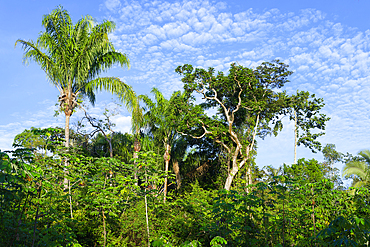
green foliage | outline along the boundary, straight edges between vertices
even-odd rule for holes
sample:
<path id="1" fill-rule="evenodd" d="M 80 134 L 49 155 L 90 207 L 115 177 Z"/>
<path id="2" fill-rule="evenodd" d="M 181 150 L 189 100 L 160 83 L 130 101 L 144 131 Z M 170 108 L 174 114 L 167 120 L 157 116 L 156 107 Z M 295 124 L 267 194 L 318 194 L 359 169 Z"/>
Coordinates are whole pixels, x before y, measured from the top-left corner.
<path id="1" fill-rule="evenodd" d="M 130 87 L 120 81 L 118 78 L 112 77 L 98 78 L 99 74 L 105 71 L 116 63 L 119 63 L 122 67 L 129 66 L 128 58 L 123 54 L 116 52 L 112 44 L 108 39 L 108 34 L 114 31 L 115 25 L 113 22 L 107 21 L 97 25 L 91 16 L 86 16 L 81 19 L 74 25 L 68 12 L 60 6 L 49 14 L 44 16 L 42 21 L 45 31 L 41 33 L 36 42 L 32 41 L 16 40 L 16 46 L 19 42 L 25 51 L 24 58 L 24 63 L 33 60 L 40 65 L 47 75 L 51 83 L 57 87 L 61 94 L 61 107 L 65 112 L 72 111 L 76 105 L 74 98 L 80 93 L 88 97 L 92 104 L 96 101 L 94 91 L 103 89 L 119 95 L 131 103 L 133 95 Z"/>
<path id="2" fill-rule="evenodd" d="M 233 190 L 220 190 L 202 186 L 195 180 L 179 191 L 169 191 L 166 204 L 162 201 L 164 179 L 167 174 L 161 169 L 163 161 L 152 151 L 138 153 L 138 158 L 125 163 L 121 159 L 104 157 L 95 157 L 75 149 L 61 149 L 58 140 L 51 129 L 33 129 L 23 132 L 32 138 L 18 138 L 20 147 L 9 154 L 2 152 L 0 162 L 0 197 L 1 201 L 0 213 L 1 227 L 0 242 L 15 246 L 92 246 L 96 245 L 137 246 L 147 246 L 148 241 L 157 246 L 313 246 L 363 246 L 369 238 L 370 192 L 367 188 L 350 192 L 336 189 L 327 171 L 327 164 L 311 160 L 301 159 L 295 164 L 274 170 L 254 171 L 255 176 L 263 178 L 260 174 L 271 174 L 266 179 L 256 180 L 247 187 L 237 179 Z M 70 192 L 64 190 L 63 179 L 65 175 L 63 158 L 69 159 L 67 178 L 70 182 Z M 41 140 L 40 146 L 33 150 L 22 147 L 31 143 L 25 140 Z M 191 161 L 194 153 L 190 152 L 185 160 Z M 151 231 L 148 239 L 147 226 Z M 138 175 L 138 180 L 134 179 L 134 174 Z M 73 213 L 73 219 L 69 216 Z"/>
<path id="3" fill-rule="evenodd" d="M 227 241 L 221 237 L 217 236 L 214 238 L 213 238 L 210 244 L 211 247 L 220 247 L 224 246 L 221 244 L 227 244 Z M 166 246 L 171 247 L 172 245 L 168 243 L 167 244 L 168 240 L 164 239 L 160 239 L 152 241 L 151 245 L 154 247 L 164 247 Z M 196 240 L 192 240 L 194 241 L 186 241 L 180 245 L 178 246 L 183 247 L 200 247 L 202 246 L 200 242 Z"/>
<path id="4" fill-rule="evenodd" d="M 314 151 L 321 150 L 321 145 L 317 138 L 322 135 L 329 118 L 319 112 L 324 105 L 323 100 L 303 91 L 291 96 L 281 91 L 292 73 L 285 64 L 278 60 L 263 63 L 253 70 L 233 63 L 227 74 L 193 67 L 189 65 L 180 66 L 175 70 L 183 77 L 184 93 L 176 92 L 167 100 L 157 88 L 152 90 L 155 101 L 146 96 L 136 97 L 131 88 L 114 77 L 99 78 L 99 74 L 118 63 L 122 66 L 129 66 L 127 56 L 116 51 L 107 36 L 114 30 L 114 23 L 107 20 L 97 25 L 89 15 L 73 24 L 67 11 L 60 7 L 43 17 L 44 30 L 36 42 L 18 40 L 25 52 L 23 59 L 36 61 L 46 73 L 51 82 L 60 92 L 60 106 L 68 118 L 82 101 L 81 95 L 89 98 L 91 103 L 95 103 L 95 91 L 103 89 L 118 95 L 133 114 L 135 135 L 114 133 L 109 111 L 104 112 L 105 121 L 85 116 L 96 131 L 92 133 L 71 131 L 72 148 L 61 148 L 64 138 L 68 146 L 69 132 L 56 128 L 38 129 L 33 127 L 16 136 L 13 144 L 17 149 L 10 152 L 0 152 L 0 242 L 5 246 L 149 246 L 282 246 L 367 246 L 370 239 L 370 193 L 367 187 L 346 191 L 336 186 L 335 170 L 329 167 L 347 157 L 343 175 L 358 178 L 358 185 L 368 185 L 370 156 L 368 150 L 360 153 L 360 157 L 344 156 L 330 143 L 323 150 L 325 162 L 301 159 L 295 164 L 277 169 L 270 167 L 261 169 L 255 164 L 256 138 L 279 133 L 282 129 L 282 117 L 289 116 L 296 124 L 298 142 Z M 140 141 L 142 152 L 134 152 L 134 141 Z M 168 170 L 171 161 L 176 175 L 176 189 L 173 175 Z M 205 100 L 198 104 L 195 99 L 198 92 Z M 212 109 L 216 111 L 213 117 L 206 113 Z M 144 109 L 139 106 L 139 98 L 145 103 Z"/>
<path id="5" fill-rule="evenodd" d="M 348 219 L 340 215 L 339 217 L 330 222 L 329 226 L 320 232 L 317 237 L 318 241 L 321 246 L 367 246 L 370 239 L 370 222 L 368 219 L 356 217 L 349 217 Z"/>
<path id="6" fill-rule="evenodd" d="M 329 162 L 330 166 L 331 165 L 336 162 L 341 161 L 343 154 L 335 150 L 335 145 L 333 144 L 327 144 L 323 149 L 322 151 L 324 156 L 325 161 Z"/>
<path id="7" fill-rule="evenodd" d="M 308 147 L 313 151 L 320 150 L 321 145 L 316 139 L 324 133 L 312 133 L 311 129 L 325 130 L 325 123 L 330 119 L 318 112 L 324 105 L 322 99 L 318 99 L 306 92 L 297 92 L 297 95 L 288 96 L 285 91 L 277 92 L 289 81 L 288 77 L 293 73 L 288 70 L 288 66 L 277 59 L 271 62 L 264 62 L 254 70 L 232 63 L 227 75 L 222 72 L 215 73 L 214 68 L 205 69 L 199 68 L 194 68 L 190 65 L 179 66 L 175 71 L 183 76 L 182 81 L 184 85 L 184 97 L 174 98 L 175 112 L 179 118 L 172 120 L 177 127 L 177 131 L 184 135 L 203 140 L 207 137 L 222 148 L 222 155 L 228 159 L 227 176 L 224 188 L 230 190 L 233 179 L 244 166 L 248 167 L 248 184 L 252 183 L 251 173 L 253 157 L 256 153 L 256 137 L 263 138 L 274 133 L 275 137 L 283 129 L 282 117 L 288 115 L 292 118 L 292 110 L 297 116 L 297 127 L 302 131 L 300 135 L 297 131 L 298 145 L 302 144 Z M 195 103 L 197 94 L 203 97 L 203 102 L 199 104 Z M 210 116 L 205 112 L 210 109 L 216 110 L 215 115 Z"/>
<path id="8" fill-rule="evenodd" d="M 369 186 L 370 180 L 370 150 L 364 150 L 360 152 L 359 153 L 360 158 L 358 159 L 352 159 L 346 162 L 346 163 L 343 169 L 342 174 L 344 177 L 355 176 L 358 178 L 352 186 L 355 187 L 360 187 Z"/>
<path id="9" fill-rule="evenodd" d="M 61 145 L 64 138 L 63 130 L 59 128 L 44 128 L 46 129 L 34 128 L 33 127 L 29 130 L 26 130 L 19 134 L 14 138 L 13 147 L 22 147 L 27 148 L 31 150 L 45 153 L 48 151 L 52 152 L 56 151 L 57 146 Z"/>
<path id="10" fill-rule="evenodd" d="M 326 122 L 331 119 L 324 114 L 320 114 L 319 111 L 325 106 L 323 98 L 316 98 L 314 93 L 312 96 L 309 92 L 305 91 L 297 91 L 297 94 L 291 97 L 291 111 L 290 119 L 295 121 L 296 125 L 297 144 L 298 146 L 303 145 L 308 148 L 315 153 L 321 150 L 321 143 L 316 139 L 323 135 L 326 126 Z M 312 130 L 317 130 L 313 133 Z M 320 130 L 321 132 L 316 131 Z"/>
<path id="11" fill-rule="evenodd" d="M 285 166 L 284 168 L 284 172 L 285 174 L 289 174 L 289 176 L 303 182 L 304 183 L 312 183 L 321 181 L 326 173 L 325 168 L 317 160 L 313 159 L 309 160 L 305 160 L 304 158 L 298 160 L 297 164 L 293 164 L 290 166 Z"/>

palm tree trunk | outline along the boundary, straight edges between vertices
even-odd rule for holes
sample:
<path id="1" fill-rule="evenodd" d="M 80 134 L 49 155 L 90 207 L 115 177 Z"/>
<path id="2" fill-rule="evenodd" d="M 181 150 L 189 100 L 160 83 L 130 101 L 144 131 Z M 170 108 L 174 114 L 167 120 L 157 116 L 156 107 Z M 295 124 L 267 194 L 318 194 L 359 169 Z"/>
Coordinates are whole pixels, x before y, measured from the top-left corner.
<path id="1" fill-rule="evenodd" d="M 72 202 L 71 191 L 70 182 L 67 178 L 68 171 L 67 166 L 68 168 L 68 160 L 66 157 L 65 161 L 64 180 L 64 190 L 66 190 L 68 189 L 69 196 L 70 212 L 71 217 L 73 220 L 73 213 Z M 69 130 L 70 114 L 65 114 L 66 118 L 65 123 L 65 146 L 68 152 L 69 146 Z"/>
<path id="2" fill-rule="evenodd" d="M 68 151 L 69 148 L 69 129 L 70 115 L 68 114 L 66 114 L 65 125 L 65 146 Z M 64 174 L 65 172 L 64 183 L 64 190 L 67 190 L 68 188 L 68 178 L 67 180 L 66 174 L 68 173 L 67 168 L 68 164 L 68 160 L 66 158 L 64 162 L 65 163 Z"/>
<path id="3" fill-rule="evenodd" d="M 68 114 L 64 115 L 66 116 L 65 125 L 65 147 L 68 148 L 69 148 L 69 129 L 70 115 Z"/>
<path id="4" fill-rule="evenodd" d="M 165 171 L 166 175 L 165 176 L 164 193 L 164 204 L 166 201 L 167 190 L 168 182 L 168 175 L 167 175 L 169 168 L 170 155 L 171 147 L 169 144 L 165 144 L 166 146 L 166 150 L 164 155 L 165 165 Z"/>
<path id="5" fill-rule="evenodd" d="M 141 145 L 139 139 L 137 137 L 139 132 L 137 128 L 136 133 L 136 135 L 134 143 L 134 152 L 133 157 L 135 161 L 134 162 L 135 167 L 134 176 L 135 185 L 138 186 L 138 169 L 137 165 L 138 153 L 141 149 Z"/>

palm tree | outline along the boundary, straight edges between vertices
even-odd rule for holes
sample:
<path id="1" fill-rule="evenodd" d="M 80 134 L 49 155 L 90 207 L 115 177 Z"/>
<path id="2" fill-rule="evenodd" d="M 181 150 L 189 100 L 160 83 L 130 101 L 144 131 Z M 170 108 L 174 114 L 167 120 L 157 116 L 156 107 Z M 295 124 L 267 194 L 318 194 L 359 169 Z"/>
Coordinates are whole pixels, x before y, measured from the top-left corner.
<path id="1" fill-rule="evenodd" d="M 358 153 L 361 156 L 362 160 L 352 160 L 346 163 L 344 167 L 342 172 L 342 176 L 348 176 L 355 175 L 360 179 L 354 183 L 353 186 L 357 188 L 367 186 L 370 182 L 370 150 L 364 150 Z"/>
<path id="2" fill-rule="evenodd" d="M 143 116 L 143 121 L 144 125 L 148 132 L 152 134 L 155 139 L 163 143 L 165 150 L 164 154 L 165 172 L 168 173 L 170 160 L 171 160 L 171 151 L 175 143 L 179 136 L 175 128 L 171 124 L 170 117 L 172 106 L 171 99 L 178 96 L 181 93 L 175 92 L 172 96 L 170 100 L 165 99 L 163 95 L 157 88 L 153 88 L 151 92 L 154 94 L 156 102 L 154 103 L 148 96 L 144 95 L 140 96 L 146 106 L 145 108 L 146 112 Z M 164 203 L 166 200 L 168 182 L 168 178 L 166 174 L 164 186 Z M 179 169 L 174 169 L 177 171 Z"/>
<path id="3" fill-rule="evenodd" d="M 33 41 L 17 40 L 15 45 L 20 43 L 25 51 L 24 56 L 24 62 L 26 63 L 30 60 L 34 60 L 43 69 L 51 83 L 56 86 L 60 93 L 59 100 L 61 109 L 65 114 L 65 146 L 69 148 L 69 124 L 70 118 L 78 104 L 78 96 L 87 96 L 90 102 L 94 105 L 95 101 L 95 91 L 100 90 L 105 90 L 115 94 L 125 103 L 126 107 L 131 108 L 135 99 L 135 95 L 131 87 L 124 83 L 119 78 L 113 77 L 99 77 L 100 73 L 105 71 L 117 63 L 124 67 L 129 67 L 129 61 L 126 55 L 119 52 L 115 51 L 113 44 L 109 41 L 108 36 L 115 28 L 115 24 L 109 21 L 105 21 L 100 24 L 96 24 L 92 17 L 87 15 L 78 21 L 74 26 L 68 12 L 60 6 L 49 14 L 44 16 L 42 21 L 45 31 L 41 33 L 36 42 Z"/>

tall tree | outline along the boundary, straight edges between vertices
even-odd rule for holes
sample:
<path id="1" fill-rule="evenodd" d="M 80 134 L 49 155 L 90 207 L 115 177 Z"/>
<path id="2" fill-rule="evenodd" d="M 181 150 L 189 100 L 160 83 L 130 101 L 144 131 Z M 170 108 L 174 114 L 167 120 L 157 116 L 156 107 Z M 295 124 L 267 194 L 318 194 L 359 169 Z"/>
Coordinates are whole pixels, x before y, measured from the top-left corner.
<path id="1" fill-rule="evenodd" d="M 171 118 L 172 110 L 172 102 L 174 98 L 181 94 L 175 91 L 170 100 L 167 100 L 163 95 L 157 88 L 153 88 L 151 92 L 154 94 L 155 100 L 157 102 L 153 102 L 149 97 L 145 95 L 141 96 L 146 106 L 144 107 L 146 112 L 143 117 L 144 121 L 144 126 L 155 139 L 163 143 L 165 151 L 163 156 L 165 165 L 165 171 L 166 173 L 164 185 L 164 201 L 166 201 L 168 182 L 168 175 L 167 175 L 171 158 L 171 151 L 175 143 L 179 136 L 175 128 L 172 123 Z M 175 167 L 175 169 L 179 167 Z"/>
<path id="2" fill-rule="evenodd" d="M 240 169 L 247 165 L 248 170 L 246 179 L 248 184 L 252 184 L 251 169 L 251 163 L 254 153 L 257 136 L 262 137 L 272 133 L 276 135 L 282 126 L 279 116 L 288 112 L 290 98 L 284 92 L 280 93 L 275 90 L 281 88 L 288 81 L 287 77 L 291 74 L 286 65 L 277 60 L 271 63 L 265 62 L 253 70 L 240 65 L 232 64 L 227 76 L 220 72 L 216 75 L 213 67 L 207 70 L 199 68 L 195 69 L 190 65 L 179 66 L 176 70 L 183 77 L 184 88 L 188 98 L 182 101 L 177 101 L 176 107 L 184 116 L 178 124 L 180 133 L 200 139 L 207 135 L 224 148 L 230 158 L 231 167 L 228 172 L 224 188 L 230 190 L 233 179 Z M 201 104 L 195 104 L 195 97 L 192 93 L 199 93 L 205 101 Z M 205 109 L 216 109 L 216 114 L 210 118 L 206 113 Z"/>
<path id="3" fill-rule="evenodd" d="M 356 176 L 360 179 L 354 183 L 352 187 L 363 187 L 370 184 L 370 150 L 364 150 L 358 153 L 361 157 L 361 159 L 354 159 L 346 163 L 344 167 L 342 172 L 342 176 L 349 176 L 354 175 Z"/>
<path id="4" fill-rule="evenodd" d="M 291 105 L 291 114 L 290 119 L 294 121 L 295 125 L 294 130 L 295 137 L 294 148 L 294 165 L 297 161 L 297 151 L 296 153 L 297 146 L 303 145 L 308 148 L 315 153 L 321 150 L 321 143 L 316 139 L 325 134 L 323 131 L 314 133 L 310 131 L 314 129 L 319 130 L 325 130 L 326 122 L 331 119 L 324 114 L 321 114 L 320 111 L 325 105 L 322 98 L 316 98 L 314 93 L 312 96 L 309 92 L 305 91 L 297 91 L 297 94 L 292 96 Z"/>
<path id="5" fill-rule="evenodd" d="M 98 90 L 105 90 L 116 94 L 119 98 L 125 102 L 127 107 L 132 107 L 132 102 L 134 102 L 134 94 L 130 86 L 122 82 L 119 78 L 113 77 L 99 77 L 100 73 L 106 71 L 117 63 L 124 67 L 129 67 L 129 61 L 126 55 L 116 51 L 113 45 L 108 38 L 108 34 L 114 31 L 115 25 L 112 21 L 105 21 L 100 24 L 96 24 L 93 18 L 87 15 L 74 24 L 68 12 L 60 6 L 59 7 L 43 17 L 42 23 L 45 29 L 40 35 L 36 42 L 18 39 L 14 45 L 21 44 L 24 50 L 24 62 L 26 63 L 30 60 L 34 60 L 45 72 L 49 80 L 59 91 L 60 109 L 65 113 L 65 146 L 69 148 L 69 124 L 70 118 L 78 104 L 78 96 L 86 96 L 93 105 L 95 102 L 95 92 Z"/>
<path id="6" fill-rule="evenodd" d="M 138 158 L 138 153 L 141 149 L 140 130 L 143 126 L 144 122 L 143 117 L 143 109 L 140 105 L 141 98 L 142 96 L 140 95 L 134 98 L 133 106 L 131 110 L 131 125 L 132 131 L 135 137 L 134 144 L 134 148 L 133 157 L 135 160 L 135 167 L 136 165 L 134 176 L 135 180 L 138 181 L 138 177 L 137 174 L 138 170 L 137 168 L 136 161 Z M 135 184 L 138 185 L 138 183 Z"/>
<path id="7" fill-rule="evenodd" d="M 324 156 L 324 159 L 329 167 L 330 167 L 330 178 L 332 179 L 334 176 L 335 171 L 334 167 L 334 163 L 341 161 L 344 155 L 341 153 L 335 150 L 335 144 L 328 144 L 323 148 L 322 152 Z"/>

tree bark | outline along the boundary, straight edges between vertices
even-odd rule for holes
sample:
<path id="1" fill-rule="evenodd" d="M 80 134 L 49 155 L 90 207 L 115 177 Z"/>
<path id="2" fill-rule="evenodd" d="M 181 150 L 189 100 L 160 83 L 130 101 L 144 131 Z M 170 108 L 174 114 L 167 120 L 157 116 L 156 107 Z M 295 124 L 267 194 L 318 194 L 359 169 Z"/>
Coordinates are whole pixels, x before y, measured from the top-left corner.
<path id="1" fill-rule="evenodd" d="M 225 183 L 225 187 L 224 188 L 229 191 L 231 187 L 232 182 L 234 177 L 237 173 L 239 169 L 238 166 L 233 166 L 228 175 Z"/>
<path id="2" fill-rule="evenodd" d="M 242 155 L 242 160 L 238 165 L 238 163 L 237 159 L 239 154 L 241 154 L 240 150 L 241 151 L 243 147 L 239 140 L 237 135 L 236 134 L 231 128 L 231 124 L 230 124 L 229 130 L 234 142 L 234 143 L 238 144 L 232 156 L 232 168 L 228 174 L 228 176 L 225 183 L 225 187 L 223 187 L 227 190 L 230 190 L 232 182 L 234 177 L 237 173 L 245 164 L 249 159 L 250 157 L 250 153 L 253 149 L 254 144 L 258 126 L 259 122 L 259 114 L 257 117 L 253 135 L 252 134 L 252 139 L 251 144 L 246 147 L 246 155 Z M 248 181 L 248 185 L 253 183 L 252 182 L 251 167 L 249 166 L 247 170 L 246 179 Z"/>
<path id="3" fill-rule="evenodd" d="M 134 174 L 135 186 L 138 186 L 138 169 L 137 165 L 138 153 L 141 149 L 141 145 L 139 139 L 137 137 L 139 134 L 139 130 L 137 127 L 136 131 L 136 135 L 134 143 L 134 152 L 133 157 L 135 161 L 134 160 L 135 169 Z"/>
<path id="4" fill-rule="evenodd" d="M 137 168 L 138 170 L 136 159 L 138 159 L 138 153 L 135 151 L 133 155 L 134 161 L 135 159 L 134 165 L 135 163 L 135 167 L 134 176 L 135 186 L 138 186 L 138 173 Z"/>
<path id="5" fill-rule="evenodd" d="M 65 122 L 65 146 L 68 151 L 69 148 L 69 128 L 70 116 L 71 115 L 67 114 L 64 116 L 66 117 Z M 64 190 L 67 190 L 68 188 L 68 180 L 66 176 L 68 173 L 67 169 L 68 163 L 67 157 L 64 162 L 65 163 L 64 174 L 65 172 L 64 183 Z"/>
<path id="6" fill-rule="evenodd" d="M 167 191 L 168 179 L 168 175 L 167 175 L 169 167 L 170 156 L 171 146 L 169 144 L 165 144 L 166 148 L 165 155 L 164 153 L 165 167 L 165 171 L 166 175 L 165 175 L 164 192 L 164 204 L 166 201 Z"/>
<path id="7" fill-rule="evenodd" d="M 104 241 L 103 246 L 105 247 L 106 245 L 107 234 L 106 231 L 106 225 L 105 216 L 104 209 L 102 209 L 103 221 L 103 235 Z"/>
<path id="8" fill-rule="evenodd" d="M 298 132 L 297 125 L 297 114 L 295 110 L 293 108 L 294 114 L 295 123 L 294 132 L 295 137 L 294 148 L 294 164 L 296 164 L 297 158 L 297 133 L 298 135 L 297 130 Z"/>
<path id="9" fill-rule="evenodd" d="M 65 192 L 67 189 L 69 194 L 70 212 L 71 218 L 73 219 L 72 199 L 71 194 L 70 182 L 67 178 L 68 170 L 68 160 L 69 159 L 65 158 L 65 162 L 64 179 L 64 188 Z M 68 152 L 69 146 L 69 134 L 70 132 L 69 127 L 71 112 L 69 112 L 69 111 L 65 113 L 66 118 L 65 123 L 65 146 Z"/>
<path id="10" fill-rule="evenodd" d="M 177 160 L 173 160 L 173 169 L 176 175 L 176 178 L 177 190 L 180 189 L 181 185 L 181 179 L 179 166 L 179 162 Z"/>
<path id="11" fill-rule="evenodd" d="M 68 185 L 69 197 L 70 207 L 70 211 L 71 219 L 73 219 L 73 212 L 72 201 L 71 192 L 71 188 L 70 181 L 68 181 Z"/>

